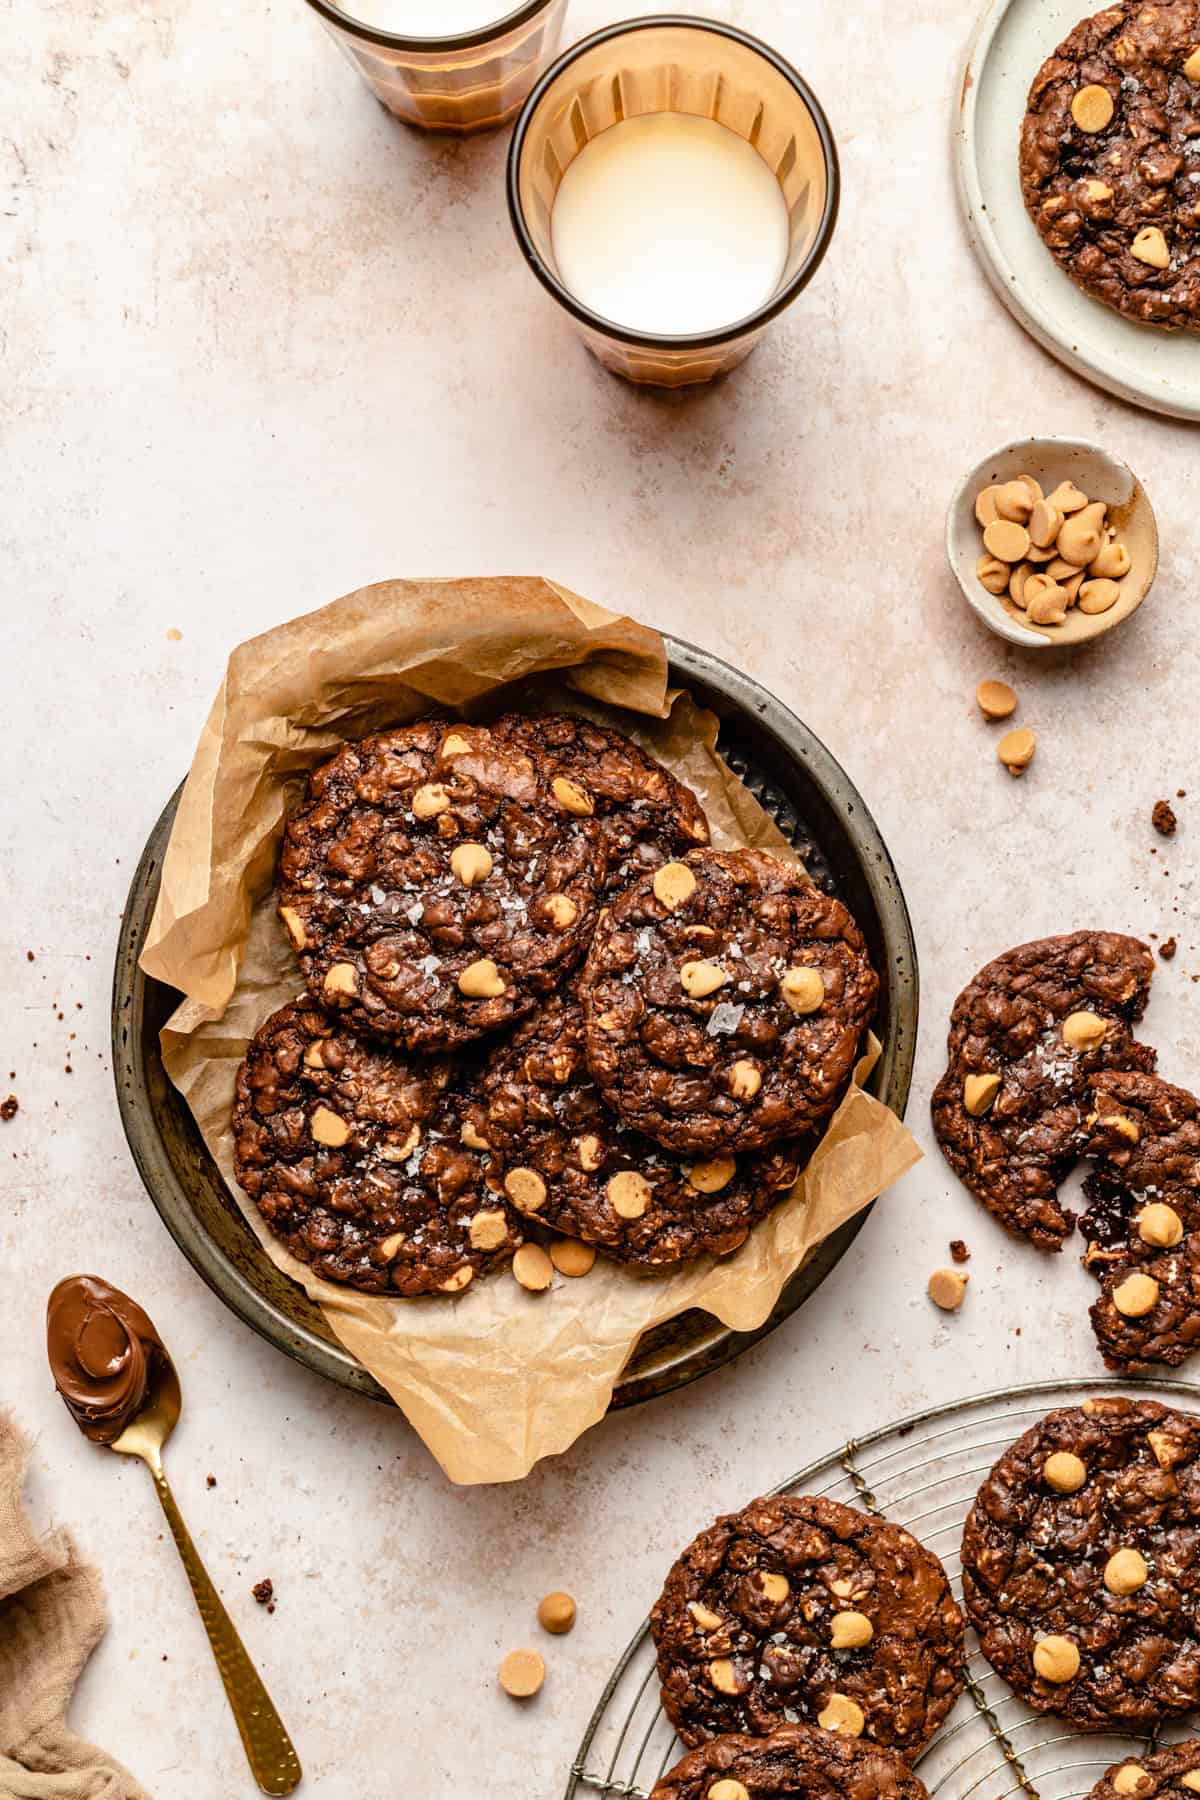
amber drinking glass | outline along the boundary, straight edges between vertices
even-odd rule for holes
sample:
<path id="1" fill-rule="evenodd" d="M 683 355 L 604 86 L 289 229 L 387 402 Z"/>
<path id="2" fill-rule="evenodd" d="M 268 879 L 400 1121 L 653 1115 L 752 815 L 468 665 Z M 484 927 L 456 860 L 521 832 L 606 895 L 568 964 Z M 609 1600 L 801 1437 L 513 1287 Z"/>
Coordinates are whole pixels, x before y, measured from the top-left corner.
<path id="1" fill-rule="evenodd" d="M 435 131 L 463 134 L 491 129 L 511 121 L 560 42 L 568 0 L 529 0 L 522 6 L 503 12 L 504 0 L 496 0 L 498 15 L 494 22 L 450 37 L 414 37 L 356 17 L 330 0 L 308 0 L 338 44 L 362 75 L 381 102 L 404 122 Z M 385 13 L 389 19 L 403 16 L 403 6 L 396 4 Z"/>
<path id="2" fill-rule="evenodd" d="M 540 282 L 575 321 L 588 346 L 607 367 L 637 383 L 673 387 L 706 381 L 735 367 L 810 281 L 823 259 L 837 219 L 839 174 L 835 142 L 820 104 L 799 73 L 769 47 L 729 24 L 675 15 L 630 20 L 599 31 L 567 50 L 544 74 L 521 110 L 509 153 L 507 201 L 520 248 Z M 787 255 L 776 288 L 756 310 L 717 329 L 696 334 L 647 332 L 616 323 L 591 308 L 569 289 L 555 261 L 551 220 L 560 185 L 572 163 L 598 135 L 627 120 L 660 113 L 688 114 L 727 126 L 758 153 L 779 182 L 787 212 Z M 622 256 L 619 217 L 610 224 L 611 256 Z"/>

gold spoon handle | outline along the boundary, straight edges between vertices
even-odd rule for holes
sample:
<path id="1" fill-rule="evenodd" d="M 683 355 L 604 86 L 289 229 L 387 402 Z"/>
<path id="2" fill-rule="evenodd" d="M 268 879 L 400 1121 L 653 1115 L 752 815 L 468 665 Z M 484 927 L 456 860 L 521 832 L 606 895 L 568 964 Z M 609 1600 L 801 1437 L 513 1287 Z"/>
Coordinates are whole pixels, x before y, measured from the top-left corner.
<path id="1" fill-rule="evenodd" d="M 291 1794 L 302 1778 L 302 1769 L 293 1744 L 197 1552 L 161 1467 L 151 1467 L 156 1491 L 187 1574 L 254 1777 L 263 1792 L 276 1796 Z"/>

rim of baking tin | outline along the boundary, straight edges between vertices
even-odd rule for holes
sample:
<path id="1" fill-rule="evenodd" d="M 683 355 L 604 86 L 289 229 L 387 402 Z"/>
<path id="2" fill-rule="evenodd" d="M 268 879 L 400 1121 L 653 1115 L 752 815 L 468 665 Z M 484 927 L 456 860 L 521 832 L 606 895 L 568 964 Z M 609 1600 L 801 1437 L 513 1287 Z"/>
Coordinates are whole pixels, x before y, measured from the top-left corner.
<path id="1" fill-rule="evenodd" d="M 1021 290 L 1015 272 L 1003 251 L 991 221 L 977 158 L 976 124 L 982 72 L 989 59 L 998 33 L 1010 10 L 1028 0 L 990 0 L 976 24 L 968 45 L 954 121 L 956 187 L 968 240 L 994 292 L 1017 322 L 1055 359 L 1092 384 L 1143 410 L 1200 423 L 1200 402 L 1182 403 L 1164 386 L 1161 394 L 1129 382 L 1122 374 L 1120 355 L 1093 348 L 1086 357 L 1056 329 L 1049 311 Z M 1123 319 L 1130 329 L 1151 329 Z"/>
<path id="2" fill-rule="evenodd" d="M 834 136 L 823 107 L 808 82 L 790 62 L 761 39 L 727 22 L 666 12 L 619 22 L 598 30 L 567 48 L 544 72 L 521 108 L 509 147 L 506 180 L 509 217 L 523 256 L 542 286 L 581 326 L 634 347 L 685 351 L 715 348 L 768 325 L 797 298 L 819 269 L 831 242 L 840 206 L 840 165 Z M 525 140 L 541 101 L 556 78 L 583 54 L 601 44 L 647 29 L 682 28 L 723 36 L 750 50 L 774 67 L 797 92 L 812 118 L 825 160 L 826 194 L 821 219 L 809 252 L 788 282 L 762 306 L 720 330 L 694 334 L 645 333 L 619 324 L 581 303 L 540 256 L 527 226 L 519 192 L 520 167 Z"/>
<path id="3" fill-rule="evenodd" d="M 142 1036 L 149 988 L 162 988 L 138 964 L 156 901 L 164 857 L 182 789 L 181 782 L 156 821 L 137 865 L 122 918 L 114 967 L 111 1012 L 112 1065 L 120 1119 L 133 1161 L 160 1219 L 196 1273 L 244 1324 L 305 1367 L 345 1388 L 391 1405 L 394 1401 L 347 1349 L 278 1310 L 224 1252 L 197 1217 L 169 1154 L 149 1094 Z M 864 800 L 830 751 L 794 713 L 754 680 L 706 650 L 663 633 L 673 685 L 709 687 L 739 713 L 762 725 L 800 766 L 852 840 L 859 872 L 879 920 L 893 996 L 889 1032 L 868 1086 L 900 1118 L 904 1117 L 911 1088 L 919 1009 L 919 966 L 911 919 L 892 857 Z M 750 1331 L 735 1331 L 700 1311 L 711 1327 L 702 1340 L 667 1346 L 644 1374 L 636 1371 L 637 1347 L 614 1391 L 609 1409 L 618 1410 L 677 1390 L 727 1364 L 775 1330 L 816 1291 L 848 1251 L 874 1207 L 872 1201 L 825 1239 L 794 1272 L 764 1324 Z M 189 1112 L 186 1122 L 197 1142 L 203 1143 Z"/>
<path id="4" fill-rule="evenodd" d="M 349 34 L 386 47 L 435 55 L 481 47 L 532 21 L 538 14 L 551 8 L 556 0 L 528 0 L 513 11 L 469 32 L 439 37 L 413 37 L 368 24 L 333 4 L 331 0 L 306 0 L 314 11 Z"/>

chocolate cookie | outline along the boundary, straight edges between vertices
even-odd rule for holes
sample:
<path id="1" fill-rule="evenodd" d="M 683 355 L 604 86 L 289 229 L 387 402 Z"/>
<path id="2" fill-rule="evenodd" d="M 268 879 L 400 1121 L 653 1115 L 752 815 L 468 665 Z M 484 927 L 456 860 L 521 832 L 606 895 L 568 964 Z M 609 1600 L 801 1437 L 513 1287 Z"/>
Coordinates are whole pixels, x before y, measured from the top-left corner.
<path id="1" fill-rule="evenodd" d="M 566 781 L 589 802 L 605 836 L 609 855 L 608 894 L 618 892 L 643 872 L 709 841 L 708 823 L 697 797 L 667 770 L 623 734 L 575 715 L 557 714 L 530 716 L 509 714 L 491 728 L 501 735 L 510 734 L 548 767 L 550 775 Z"/>
<path id="2" fill-rule="evenodd" d="M 1161 1793 L 1178 1800 L 1180 1792 L 1193 1793 L 1200 1791 L 1200 1741 L 1189 1740 L 1155 1750 L 1143 1756 L 1128 1758 L 1112 1766 L 1091 1790 L 1086 1800 L 1130 1800 L 1131 1795 L 1140 1800 L 1153 1800 Z"/>
<path id="3" fill-rule="evenodd" d="M 1177 1367 L 1200 1345 L 1200 1103 L 1195 1096 L 1152 1075 L 1104 1074 L 1093 1080 L 1094 1109 L 1087 1152 L 1096 1165 L 1084 1188 L 1091 1205 L 1079 1224 L 1089 1247 L 1084 1262 L 1101 1277 L 1102 1291 L 1090 1314 L 1106 1362 L 1113 1368 L 1146 1373 L 1159 1363 Z"/>
<path id="4" fill-rule="evenodd" d="M 310 778 L 306 800 L 288 821 L 280 864 L 279 907 L 314 997 L 341 1010 L 356 1031 L 394 1038 L 408 1048 L 434 1052 L 454 1047 L 527 1015 L 579 960 L 589 940 L 607 867 L 605 840 L 585 798 L 553 779 L 525 748 L 482 727 L 427 721 L 348 745 Z"/>
<path id="5" fill-rule="evenodd" d="M 799 1175 L 803 1157 L 795 1145 L 778 1146 L 764 1152 L 686 1163 L 625 1125 L 607 1108 L 586 1066 L 583 1010 L 569 985 L 492 1051 L 466 1109 L 470 1140 L 494 1152 L 495 1168 L 514 1207 L 554 1229 L 596 1245 L 621 1262 L 650 1266 L 678 1263 L 705 1252 L 724 1256 L 744 1242 L 752 1225 L 785 1197 Z"/>
<path id="6" fill-rule="evenodd" d="M 693 1541 L 673 1567 L 651 1616 L 664 1709 L 686 1746 L 732 1730 L 765 1736 L 784 1724 L 808 1723 L 891 1747 L 910 1759 L 922 1751 L 963 1688 L 963 1623 L 940 1562 L 904 1529 L 832 1501 L 807 1496 L 757 1499 L 740 1513 L 723 1517 Z"/>
<path id="7" fill-rule="evenodd" d="M 324 1278 L 368 1291 L 405 1295 L 462 1292 L 472 1280 L 510 1257 L 522 1239 L 517 1217 L 485 1183 L 485 1160 L 464 1145 L 448 1062 L 406 1059 L 385 1047 L 352 1037 L 337 1018 L 306 997 L 277 1011 L 255 1035 L 239 1071 L 233 1125 L 236 1176 L 271 1230 L 291 1253 Z"/>
<path id="8" fill-rule="evenodd" d="M 649 1800 L 783 1800 L 783 1796 L 800 1795 L 809 1800 L 927 1800 L 927 1790 L 896 1753 L 877 1744 L 856 1742 L 837 1732 L 802 1726 L 784 1726 L 765 1739 L 733 1734 L 713 1739 L 685 1756 L 654 1788 Z"/>
<path id="9" fill-rule="evenodd" d="M 588 1061 L 605 1097 L 626 1124 L 681 1154 L 715 1156 L 754 1150 L 807 1132 L 832 1113 L 851 1075 L 861 1036 L 875 1006 L 879 986 L 861 934 L 844 905 L 814 887 L 800 871 L 764 851 L 696 851 L 639 879 L 601 917 L 580 985 L 586 1020 Z"/>
<path id="10" fill-rule="evenodd" d="M 1188 1712 L 1200 1702 L 1200 1465 L 1200 1418 L 1148 1401 L 1111 1397 L 1052 1412 L 1003 1454 L 981 1487 L 965 1526 L 962 1553 L 964 1599 L 985 1655 L 999 1674 L 1038 1712 L 1055 1712 L 1083 1730 L 1150 1731 L 1168 1716 Z"/>
<path id="11" fill-rule="evenodd" d="M 1155 966 L 1150 950 L 1135 939 L 1108 932 L 1080 931 L 1019 946 L 986 965 L 960 995 L 951 1013 L 947 1067 L 932 1096 L 933 1129 L 952 1169 L 1004 1226 L 1044 1249 L 1058 1250 L 1075 1223 L 1058 1202 L 1057 1189 L 1084 1147 L 1090 1110 L 1089 1077 L 1107 1069 L 1154 1069 L 1155 1051 L 1132 1040 L 1131 1025 L 1144 1011 Z"/>
<path id="12" fill-rule="evenodd" d="M 1081 22 L 1042 66 L 1032 85 L 1021 135 L 1020 170 L 1025 203 L 1035 225 L 1060 266 L 1085 292 L 1134 320 L 1159 327 L 1200 329 L 1200 0 L 1127 0 Z"/>

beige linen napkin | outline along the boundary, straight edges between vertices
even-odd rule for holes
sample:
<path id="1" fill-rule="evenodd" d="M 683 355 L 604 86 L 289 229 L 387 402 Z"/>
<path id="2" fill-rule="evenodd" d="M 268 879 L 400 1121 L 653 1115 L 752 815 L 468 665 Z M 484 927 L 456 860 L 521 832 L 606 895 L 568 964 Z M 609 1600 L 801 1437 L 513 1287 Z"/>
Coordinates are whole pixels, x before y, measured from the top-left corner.
<path id="1" fill-rule="evenodd" d="M 83 1740 L 67 1726 L 65 1716 L 79 1675 L 108 1622 L 98 1572 L 80 1561 L 70 1537 L 60 1529 L 41 1541 L 34 1534 L 20 1500 L 30 1446 L 10 1418 L 0 1412 L 0 1800 L 150 1800 L 146 1791 L 120 1764 Z"/>

